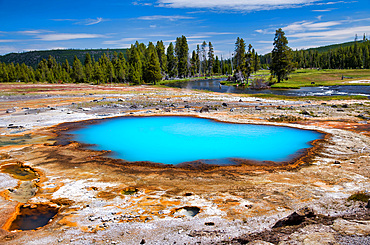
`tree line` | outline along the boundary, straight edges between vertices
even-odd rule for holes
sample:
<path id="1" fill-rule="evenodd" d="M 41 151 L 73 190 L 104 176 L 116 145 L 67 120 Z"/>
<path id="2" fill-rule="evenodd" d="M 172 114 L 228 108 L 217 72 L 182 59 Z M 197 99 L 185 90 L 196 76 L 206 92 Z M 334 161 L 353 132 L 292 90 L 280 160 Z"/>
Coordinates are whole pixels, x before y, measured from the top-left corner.
<path id="1" fill-rule="evenodd" d="M 358 41 L 356 38 L 352 45 L 344 47 L 340 45 L 334 48 L 321 52 L 316 49 L 302 50 L 298 50 L 292 51 L 291 58 L 295 69 L 296 68 L 304 68 L 337 69 L 370 69 L 370 56 L 369 52 L 370 48 L 370 42 L 364 34 L 362 41 Z M 272 62 L 272 52 L 261 57 L 261 66 L 266 69 L 268 69 Z"/>
<path id="2" fill-rule="evenodd" d="M 7 64 L 0 62 L 0 82 L 42 82 L 59 83 L 63 82 L 100 84 L 105 83 L 120 83 L 127 82 L 133 84 L 154 84 L 163 79 L 167 79 L 191 77 L 197 77 L 227 74 L 232 74 L 232 64 L 230 59 L 224 60 L 215 55 L 212 43 L 206 43 L 205 41 L 200 45 L 189 56 L 189 49 L 186 37 L 182 36 L 177 38 L 175 44 L 171 42 L 166 49 L 162 41 L 158 41 L 155 46 L 151 41 L 148 45 L 137 42 L 127 50 L 125 56 L 122 52 L 110 54 L 103 54 L 100 58 L 96 60 L 87 52 L 83 61 L 75 56 L 72 65 L 66 60 L 62 63 L 58 63 L 54 56 L 49 56 L 48 59 L 42 59 L 35 68 L 24 64 L 14 63 Z"/>

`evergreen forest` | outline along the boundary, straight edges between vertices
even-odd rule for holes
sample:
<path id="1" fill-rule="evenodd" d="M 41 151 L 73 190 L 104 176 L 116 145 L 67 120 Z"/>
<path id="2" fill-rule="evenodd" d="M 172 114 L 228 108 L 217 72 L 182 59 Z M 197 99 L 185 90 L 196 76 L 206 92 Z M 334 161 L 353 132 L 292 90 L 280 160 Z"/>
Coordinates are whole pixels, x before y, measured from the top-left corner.
<path id="1" fill-rule="evenodd" d="M 264 55 L 258 55 L 251 44 L 247 46 L 244 40 L 238 37 L 236 41 L 233 57 L 228 59 L 215 55 L 213 43 L 205 41 L 190 52 L 186 36 L 177 37 L 176 42 L 168 44 L 167 48 L 161 40 L 154 43 L 150 42 L 146 44 L 137 42 L 128 49 L 114 50 L 93 50 L 93 52 L 71 50 L 64 52 L 67 56 L 63 56 L 60 50 L 52 51 L 47 58 L 43 58 L 36 64 L 26 65 L 26 62 L 9 62 L 12 54 L 0 56 L 0 82 L 38 82 L 61 83 L 80 83 L 101 84 L 108 83 L 155 84 L 162 80 L 220 75 L 234 75 L 238 80 L 238 74 L 247 80 L 252 74 L 260 69 L 270 69 L 272 75 L 282 79 L 287 79 L 287 75 L 291 70 L 303 68 L 320 69 L 370 69 L 370 42 L 364 34 L 363 39 L 348 43 L 334 45 L 313 49 L 292 51 L 288 46 L 283 32 L 280 28 L 286 48 L 286 57 L 280 59 L 276 50 Z M 39 60 L 41 51 L 34 51 L 21 54 L 29 60 L 36 60 L 31 54 L 37 54 Z M 281 60 L 288 60 L 287 64 L 283 70 L 275 68 L 281 64 Z M 75 54 L 72 59 L 70 54 Z M 4 61 L 5 56 L 8 60 Z"/>

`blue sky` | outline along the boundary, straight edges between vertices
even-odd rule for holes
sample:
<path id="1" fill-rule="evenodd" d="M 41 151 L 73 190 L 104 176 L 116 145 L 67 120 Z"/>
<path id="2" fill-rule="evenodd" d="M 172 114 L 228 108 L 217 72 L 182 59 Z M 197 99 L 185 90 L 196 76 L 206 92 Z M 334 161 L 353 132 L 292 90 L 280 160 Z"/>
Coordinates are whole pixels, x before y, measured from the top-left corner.
<path id="1" fill-rule="evenodd" d="M 137 40 L 146 44 L 150 41 L 163 40 L 166 45 L 182 35 L 186 35 L 191 50 L 204 41 L 213 43 L 217 55 L 227 57 L 233 52 L 236 38 L 241 37 L 249 44 L 250 42 L 261 55 L 271 51 L 275 30 L 282 27 L 289 41 L 289 46 L 295 49 L 307 48 L 354 40 L 356 33 L 361 39 L 364 33 L 370 36 L 370 0 L 333 0 L 329 1 L 321 0 L 165 0 L 43 0 L 0 0 L 0 54 L 37 50 L 73 48 L 77 49 L 94 48 L 126 48 Z"/>

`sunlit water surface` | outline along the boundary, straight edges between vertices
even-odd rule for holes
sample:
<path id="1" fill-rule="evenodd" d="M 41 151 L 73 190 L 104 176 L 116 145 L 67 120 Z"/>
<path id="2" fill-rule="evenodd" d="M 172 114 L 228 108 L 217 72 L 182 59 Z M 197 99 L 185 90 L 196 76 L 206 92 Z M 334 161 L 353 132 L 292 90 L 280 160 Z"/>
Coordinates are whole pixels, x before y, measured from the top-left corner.
<path id="1" fill-rule="evenodd" d="M 127 117 L 105 120 L 98 124 L 90 125 L 85 128 L 73 131 L 76 140 L 88 144 L 96 144 L 90 148 L 98 150 L 112 150 L 115 157 L 130 161 L 148 161 L 167 164 L 175 164 L 199 160 L 212 164 L 230 164 L 232 158 L 237 158 L 262 161 L 285 161 L 291 159 L 299 150 L 311 147 L 310 142 L 323 136 L 322 134 L 314 131 L 303 130 L 285 127 L 258 125 L 225 123 L 212 120 L 192 117 L 168 116 L 156 117 Z"/>

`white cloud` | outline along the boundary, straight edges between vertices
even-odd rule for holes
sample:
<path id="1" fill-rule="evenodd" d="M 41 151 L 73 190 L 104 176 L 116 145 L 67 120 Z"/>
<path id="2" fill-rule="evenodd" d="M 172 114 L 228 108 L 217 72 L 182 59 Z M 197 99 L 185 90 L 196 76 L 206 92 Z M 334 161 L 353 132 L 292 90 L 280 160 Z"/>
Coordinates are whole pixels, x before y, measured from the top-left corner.
<path id="1" fill-rule="evenodd" d="M 314 32 L 307 32 L 292 34 L 287 37 L 291 37 L 296 38 L 306 41 L 309 40 L 318 40 L 318 39 L 322 40 L 339 41 L 343 40 L 344 41 L 355 37 L 356 34 L 368 33 L 370 29 L 370 26 L 360 26 L 356 27 L 352 27 L 342 28 L 335 30 L 324 31 Z"/>
<path id="2" fill-rule="evenodd" d="M 55 34 L 51 34 L 39 35 L 37 36 L 40 40 L 45 41 L 63 41 L 77 39 L 83 39 L 100 38 L 104 37 L 103 35 L 95 34 L 77 33 L 59 33 Z"/>
<path id="3" fill-rule="evenodd" d="M 8 43 L 17 42 L 20 40 L 10 39 L 0 39 L 0 43 Z"/>
<path id="4" fill-rule="evenodd" d="M 97 17 L 99 18 L 93 19 L 87 19 L 81 22 L 79 22 L 83 25 L 94 25 L 99 23 L 103 21 L 103 18 Z M 78 24 L 80 23 L 75 23 Z"/>
<path id="5" fill-rule="evenodd" d="M 178 8 L 204 8 L 222 10 L 250 11 L 257 10 L 261 10 L 280 9 L 287 8 L 298 7 L 309 4 L 312 4 L 316 2 L 320 2 L 322 0 L 247 0 L 204 0 L 192 1 L 186 0 L 158 0 L 157 2 L 159 7 Z"/>
<path id="6" fill-rule="evenodd" d="M 335 8 L 330 8 L 326 9 L 322 9 L 312 10 L 314 12 L 329 12 L 333 10 L 335 10 Z"/>
<path id="7" fill-rule="evenodd" d="M 43 33 L 49 33 L 53 31 L 43 30 L 28 30 L 26 31 L 19 31 L 16 33 L 27 35 L 35 35 Z"/>
<path id="8" fill-rule="evenodd" d="M 159 15 L 155 15 L 151 16 L 145 16 L 139 17 L 136 19 L 143 20 L 148 20 L 152 21 L 163 20 L 175 21 L 189 19 L 194 19 L 194 17 L 187 16 L 175 15 L 171 16 Z"/>
<path id="9" fill-rule="evenodd" d="M 90 25 L 94 25 L 102 22 L 103 21 L 107 21 L 107 20 L 100 17 L 95 18 L 97 19 L 90 19 L 92 18 L 84 19 L 53 19 L 53 21 L 65 21 L 74 22 L 74 24 L 79 25 L 86 25 L 86 26 Z"/>
<path id="10" fill-rule="evenodd" d="M 203 34 L 210 35 L 235 35 L 239 33 L 227 32 L 206 32 Z"/>
<path id="11" fill-rule="evenodd" d="M 319 22 L 313 22 L 303 21 L 301 22 L 296 22 L 287 26 L 282 28 L 284 31 L 289 32 L 293 32 L 312 31 L 326 30 L 329 29 L 331 27 L 341 25 L 342 23 L 341 21 L 337 21 Z"/>
<path id="12" fill-rule="evenodd" d="M 134 38 L 133 37 L 131 38 L 124 38 L 117 40 L 108 40 L 103 42 L 103 44 L 110 45 L 123 45 L 127 46 L 127 45 L 129 46 L 135 42 L 138 41 L 146 39 L 144 38 L 145 39 L 141 38 L 136 38 L 138 37 Z"/>
<path id="13" fill-rule="evenodd" d="M 204 36 L 200 35 L 191 35 L 193 36 L 188 36 L 185 38 L 190 39 L 205 39 L 210 37 L 211 36 L 207 36 L 203 35 Z"/>

